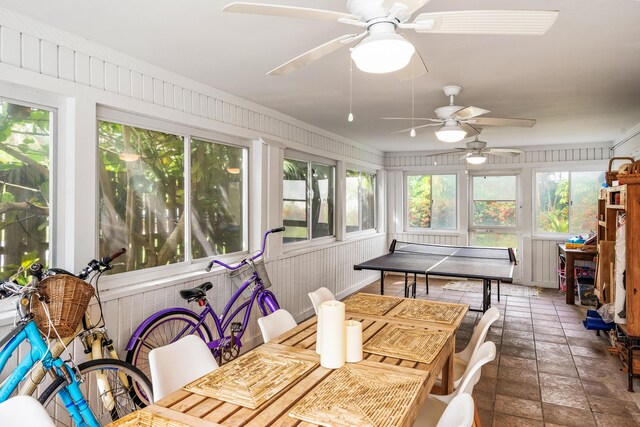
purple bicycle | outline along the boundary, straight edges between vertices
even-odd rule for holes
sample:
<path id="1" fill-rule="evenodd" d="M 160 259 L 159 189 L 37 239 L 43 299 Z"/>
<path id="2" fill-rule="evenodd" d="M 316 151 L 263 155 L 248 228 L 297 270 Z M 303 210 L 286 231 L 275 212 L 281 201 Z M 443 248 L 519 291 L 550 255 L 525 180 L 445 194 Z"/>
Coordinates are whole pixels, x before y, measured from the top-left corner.
<path id="1" fill-rule="evenodd" d="M 230 278 L 238 288 L 226 306 L 221 316 L 217 315 L 206 298 L 206 292 L 214 286 L 209 281 L 196 287 L 180 291 L 180 296 L 189 302 L 197 301 L 199 305 L 205 309 L 199 314 L 186 308 L 176 307 L 162 310 L 150 316 L 138 327 L 130 339 L 125 349 L 127 353 L 126 360 L 150 376 L 148 357 L 149 352 L 154 348 L 169 344 L 189 334 L 195 334 L 205 341 L 220 364 L 238 357 L 242 344 L 241 340 L 249 319 L 255 301 L 264 317 L 280 308 L 274 294 L 268 289 L 271 285 L 262 258 L 265 248 L 266 240 L 269 234 L 284 231 L 284 226 L 267 231 L 264 235 L 261 249 L 257 254 L 242 260 L 234 265 L 229 265 L 217 260 L 211 261 L 205 270 L 210 271 L 215 263 L 228 270 Z M 209 314 L 213 320 L 218 338 L 214 339 L 210 328 L 205 321 Z M 246 298 L 237 308 L 233 309 L 241 294 Z M 232 321 L 244 311 L 243 322 Z M 229 333 L 225 332 L 230 328 Z"/>

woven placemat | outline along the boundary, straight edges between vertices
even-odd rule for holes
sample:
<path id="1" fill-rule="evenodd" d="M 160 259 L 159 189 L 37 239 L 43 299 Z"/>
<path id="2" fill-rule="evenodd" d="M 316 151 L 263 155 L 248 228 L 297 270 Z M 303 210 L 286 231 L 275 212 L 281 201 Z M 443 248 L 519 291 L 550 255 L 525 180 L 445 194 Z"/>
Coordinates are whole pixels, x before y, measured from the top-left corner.
<path id="1" fill-rule="evenodd" d="M 351 296 L 346 300 L 344 301 L 345 305 L 345 310 L 350 313 L 377 315 L 383 315 L 386 313 L 402 301 L 402 298 L 386 297 L 372 294 L 360 293 Z"/>
<path id="2" fill-rule="evenodd" d="M 347 365 L 332 373 L 329 377 L 296 404 L 289 414 L 293 418 L 324 426 L 351 427 L 387 427 L 400 425 L 403 416 L 420 390 L 422 383 L 421 379 L 410 375 L 382 371 Z"/>
<path id="3" fill-rule="evenodd" d="M 108 427 L 189 427 L 188 425 L 180 422 L 168 419 L 162 416 L 141 410 L 142 411 L 137 411 L 109 424 Z"/>
<path id="4" fill-rule="evenodd" d="M 446 343 L 451 334 L 450 332 L 435 330 L 431 330 L 404 325 L 389 324 L 370 339 L 363 347 L 363 351 L 386 356 L 426 363 L 428 364 L 432 362 Z"/>
<path id="5" fill-rule="evenodd" d="M 434 302 L 423 300 L 407 300 L 402 308 L 394 317 L 427 321 L 448 324 L 453 324 L 460 315 L 464 309 L 462 305 L 439 302 Z"/>
<path id="6" fill-rule="evenodd" d="M 318 363 L 277 354 L 273 354 L 255 350 L 231 362 L 187 385 L 183 388 L 188 391 L 228 402 L 252 409 L 256 408 L 295 381 L 301 376 L 318 365 Z"/>

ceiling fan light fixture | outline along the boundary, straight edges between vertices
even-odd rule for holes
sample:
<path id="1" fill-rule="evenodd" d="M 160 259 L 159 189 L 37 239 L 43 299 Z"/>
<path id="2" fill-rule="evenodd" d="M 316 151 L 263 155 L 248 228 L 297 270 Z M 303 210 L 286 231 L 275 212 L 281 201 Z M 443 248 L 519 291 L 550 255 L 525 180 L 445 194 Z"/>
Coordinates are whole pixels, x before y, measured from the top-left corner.
<path id="1" fill-rule="evenodd" d="M 468 133 L 457 125 L 453 125 L 445 124 L 434 132 L 438 140 L 449 143 L 453 143 L 458 142 L 465 138 Z"/>
<path id="2" fill-rule="evenodd" d="M 357 67 L 363 72 L 379 74 L 394 72 L 406 67 L 409 63 L 413 54 L 415 53 L 415 47 L 401 35 L 394 33 L 372 33 L 351 50 L 351 56 Z"/>
<path id="3" fill-rule="evenodd" d="M 485 163 L 487 159 L 486 156 L 481 153 L 474 153 L 465 159 L 470 164 L 477 165 Z"/>

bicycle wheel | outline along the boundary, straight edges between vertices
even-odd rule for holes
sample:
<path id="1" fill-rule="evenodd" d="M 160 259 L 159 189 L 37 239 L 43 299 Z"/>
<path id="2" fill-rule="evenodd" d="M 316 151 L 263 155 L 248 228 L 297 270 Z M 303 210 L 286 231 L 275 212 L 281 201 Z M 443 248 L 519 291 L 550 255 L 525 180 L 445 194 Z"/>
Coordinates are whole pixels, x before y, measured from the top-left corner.
<path id="1" fill-rule="evenodd" d="M 146 375 L 150 377 L 150 371 L 148 355 L 152 349 L 170 344 L 180 338 L 185 334 L 191 333 L 196 334 L 205 342 L 212 342 L 213 338 L 208 327 L 201 325 L 198 329 L 194 330 L 200 319 L 195 313 L 187 312 L 167 312 L 157 318 L 146 327 L 140 334 L 133 348 L 127 352 L 126 361 L 142 371 Z"/>
<path id="2" fill-rule="evenodd" d="M 140 390 L 144 391 L 145 396 L 152 397 L 152 386 L 147 377 L 139 370 L 130 364 L 120 360 L 108 359 L 99 359 L 86 362 L 78 365 L 78 369 L 83 379 L 80 385 L 81 391 L 93 413 L 101 425 L 106 425 L 132 412 L 142 408 L 151 402 L 143 402 L 131 391 L 133 383 Z M 64 404 L 57 395 L 63 387 L 67 386 L 66 380 L 62 377 L 57 377 L 45 390 L 38 399 L 47 409 L 57 426 L 74 426 L 75 424 L 70 418 Z M 105 376 L 108 383 L 108 395 L 101 395 L 99 390 L 104 390 L 104 385 L 99 386 L 98 381 L 103 381 Z M 124 376 L 119 374 L 124 374 L 129 380 L 129 384 L 124 384 L 120 379 Z"/>

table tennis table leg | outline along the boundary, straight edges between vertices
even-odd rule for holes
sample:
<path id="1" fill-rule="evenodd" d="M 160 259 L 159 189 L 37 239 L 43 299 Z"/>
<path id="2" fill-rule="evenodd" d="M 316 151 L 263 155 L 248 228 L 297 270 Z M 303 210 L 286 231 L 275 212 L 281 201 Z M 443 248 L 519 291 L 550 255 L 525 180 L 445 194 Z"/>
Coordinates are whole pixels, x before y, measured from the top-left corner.
<path id="1" fill-rule="evenodd" d="M 428 296 L 429 292 L 429 283 L 428 274 L 425 274 L 426 289 L 426 293 Z"/>
<path id="2" fill-rule="evenodd" d="M 405 273 L 404 288 L 404 297 L 407 298 L 409 297 L 408 280 L 408 273 Z"/>
<path id="3" fill-rule="evenodd" d="M 497 280 L 497 293 L 498 291 L 497 297 L 497 301 L 500 302 L 500 288 L 501 280 Z"/>
<path id="4" fill-rule="evenodd" d="M 415 272 L 414 275 L 412 290 L 412 296 L 415 300 L 416 297 L 417 287 L 417 275 Z"/>
<path id="5" fill-rule="evenodd" d="M 380 287 L 380 291 L 381 295 L 384 295 L 384 280 L 385 272 L 383 271 L 381 271 Z"/>

